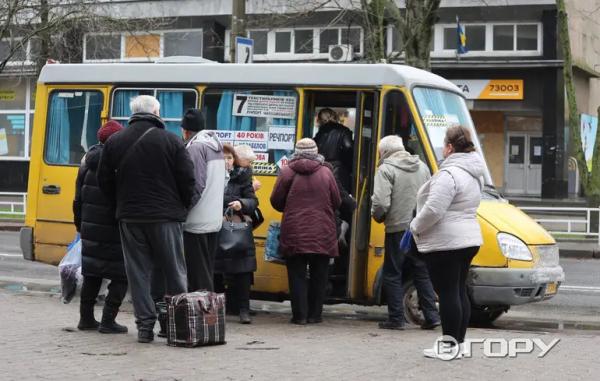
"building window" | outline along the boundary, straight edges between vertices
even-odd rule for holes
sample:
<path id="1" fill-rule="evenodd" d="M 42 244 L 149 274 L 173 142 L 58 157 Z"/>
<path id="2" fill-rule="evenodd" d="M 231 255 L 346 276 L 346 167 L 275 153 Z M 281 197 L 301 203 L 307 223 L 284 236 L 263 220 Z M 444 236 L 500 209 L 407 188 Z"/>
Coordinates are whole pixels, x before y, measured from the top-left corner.
<path id="1" fill-rule="evenodd" d="M 202 57 L 202 47 L 203 49 L 202 40 L 203 36 L 201 31 L 184 31 L 180 32 L 164 32 L 164 56 L 191 56 Z"/>
<path id="2" fill-rule="evenodd" d="M 199 29 L 190 29 L 188 30 L 177 30 L 159 31 L 137 34 L 119 33 L 109 34 L 105 33 L 95 34 L 86 34 L 84 40 L 84 62 L 123 61 L 153 60 L 162 57 L 186 55 L 201 57 L 203 50 L 203 32 Z"/>
<path id="3" fill-rule="evenodd" d="M 535 25 L 517 25 L 517 50 L 522 51 L 522 50 L 529 51 L 538 49 L 538 26 L 534 24 Z"/>
<path id="4" fill-rule="evenodd" d="M 119 88 L 113 93 L 111 118 L 120 122 L 125 126 L 131 114 L 129 104 L 131 99 L 139 95 L 151 95 L 156 97 L 161 105 L 160 110 L 160 114 L 165 124 L 167 130 L 181 137 L 181 120 L 186 109 L 197 107 L 197 94 L 196 90 L 190 89 L 160 89 L 152 88 L 148 89 L 132 88 Z"/>
<path id="5" fill-rule="evenodd" d="M 275 52 L 278 53 L 290 53 L 291 51 L 291 31 L 283 31 L 279 32 L 275 32 Z"/>
<path id="6" fill-rule="evenodd" d="M 298 29 L 294 31 L 294 52 L 297 54 L 313 54 L 313 29 Z"/>
<path id="7" fill-rule="evenodd" d="M 498 51 L 510 51 L 514 50 L 514 25 L 494 25 L 493 30 L 493 50 Z"/>
<path id="8" fill-rule="evenodd" d="M 339 29 L 322 29 L 319 36 L 320 46 L 320 50 L 319 48 L 320 53 L 329 53 L 329 45 L 335 45 L 339 44 Z"/>
<path id="9" fill-rule="evenodd" d="M 160 35 L 150 34 L 148 35 L 130 35 L 125 37 L 125 58 L 151 58 L 160 57 Z"/>
<path id="10" fill-rule="evenodd" d="M 524 56 L 541 55 L 541 23 L 491 24 L 463 24 L 467 40 L 467 56 L 507 56 L 511 55 Z M 456 54 L 457 40 L 456 24 L 439 24 L 435 26 L 433 56 L 446 57 Z"/>
<path id="11" fill-rule="evenodd" d="M 357 28 L 342 28 L 341 31 L 341 44 L 348 44 L 353 46 L 353 50 L 356 52 L 360 51 L 361 41 L 361 29 Z"/>
<path id="12" fill-rule="evenodd" d="M 47 131 L 45 151 L 45 160 L 48 164 L 69 165 L 79 165 L 83 156 L 91 146 L 97 143 L 97 132 L 101 124 L 101 113 L 103 105 L 103 97 L 101 92 L 97 91 L 71 90 L 57 90 L 50 95 L 47 122 Z"/>
<path id="13" fill-rule="evenodd" d="M 254 42 L 254 54 L 267 54 L 268 36 L 268 31 L 264 30 L 258 31 L 250 31 L 249 36 Z"/>
<path id="14" fill-rule="evenodd" d="M 121 58 L 121 34 L 107 34 L 105 35 L 87 35 L 85 39 L 85 58 L 88 60 L 117 60 Z"/>
<path id="15" fill-rule="evenodd" d="M 465 25 L 465 32 L 467 43 L 467 47 L 468 51 L 484 51 L 486 48 L 486 25 Z M 456 50 L 458 42 L 457 26 L 444 28 L 444 42 L 443 46 L 444 50 Z"/>

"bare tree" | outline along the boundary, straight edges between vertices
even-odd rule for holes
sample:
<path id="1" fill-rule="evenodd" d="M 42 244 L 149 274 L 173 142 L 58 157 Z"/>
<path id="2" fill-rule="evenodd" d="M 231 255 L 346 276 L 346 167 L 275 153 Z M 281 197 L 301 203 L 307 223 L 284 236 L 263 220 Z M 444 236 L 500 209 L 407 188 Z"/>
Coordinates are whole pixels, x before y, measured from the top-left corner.
<path id="1" fill-rule="evenodd" d="M 368 62 L 390 62 L 399 60 L 403 53 L 405 62 L 410 65 L 424 69 L 430 70 L 430 48 L 433 35 L 433 28 L 437 19 L 437 13 L 441 0 L 405 0 L 401 2 L 392 0 L 262 0 L 261 6 L 274 12 L 268 17 L 268 21 L 263 18 L 255 22 L 256 26 L 267 24 L 272 28 L 293 26 L 313 17 L 320 11 L 333 11 L 337 13 L 330 21 L 328 26 L 351 25 L 359 25 L 363 28 L 365 48 L 363 59 Z M 394 37 L 400 40 L 398 51 L 389 53 L 386 44 L 387 25 L 392 25 L 394 29 Z M 252 27 L 252 19 L 248 18 L 248 28 Z"/>
<path id="2" fill-rule="evenodd" d="M 35 68 L 39 70 L 49 58 L 69 62 L 80 62 L 82 58 L 83 36 L 87 33 L 97 32 L 120 33 L 128 33 L 135 37 L 136 33 L 161 29 L 173 24 L 177 19 L 146 19 L 132 20 L 113 16 L 107 10 L 110 4 L 103 5 L 98 3 L 81 0 L 0 0 L 0 73 L 4 70 L 10 61 L 24 61 L 25 54 L 29 43 L 30 49 L 30 58 L 36 64 Z M 151 47 L 145 45 L 141 39 L 138 44 L 150 56 Z M 95 49 L 104 49 L 103 45 L 96 44 Z"/>

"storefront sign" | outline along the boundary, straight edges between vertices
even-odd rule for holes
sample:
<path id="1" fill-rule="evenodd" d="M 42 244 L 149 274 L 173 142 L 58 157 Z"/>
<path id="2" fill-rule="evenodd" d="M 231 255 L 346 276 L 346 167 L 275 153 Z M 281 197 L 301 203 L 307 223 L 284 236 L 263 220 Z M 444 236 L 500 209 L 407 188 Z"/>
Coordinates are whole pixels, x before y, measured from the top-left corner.
<path id="1" fill-rule="evenodd" d="M 291 96 L 259 95 L 254 95 L 239 93 L 235 93 L 233 102 L 232 115 L 237 116 L 284 118 L 285 119 L 295 119 L 295 114 L 296 98 Z"/>
<path id="2" fill-rule="evenodd" d="M 593 171 L 592 170 L 592 166 L 593 154 L 598 126 L 598 118 L 590 115 L 585 114 L 581 114 L 580 119 L 581 137 L 582 147 L 589 172 Z"/>
<path id="3" fill-rule="evenodd" d="M 450 81 L 459 87 L 467 99 L 486 100 L 523 100 L 523 80 L 517 79 L 493 79 L 489 80 L 479 79 L 451 79 Z"/>
<path id="4" fill-rule="evenodd" d="M 0 101 L 14 101 L 16 98 L 16 91 L 12 90 L 6 90 L 0 89 Z"/>

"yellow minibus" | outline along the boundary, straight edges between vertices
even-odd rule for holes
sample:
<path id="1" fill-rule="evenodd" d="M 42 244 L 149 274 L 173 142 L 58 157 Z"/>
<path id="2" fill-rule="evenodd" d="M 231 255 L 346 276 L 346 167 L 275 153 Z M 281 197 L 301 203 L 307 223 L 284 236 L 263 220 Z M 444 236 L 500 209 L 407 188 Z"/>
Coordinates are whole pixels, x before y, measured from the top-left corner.
<path id="1" fill-rule="evenodd" d="M 379 305 L 386 301 L 380 284 L 384 250 L 384 228 L 370 217 L 370 204 L 377 159 L 377 143 L 383 136 L 395 134 L 403 138 L 407 150 L 420 156 L 434 173 L 442 156 L 443 137 L 449 125 L 461 124 L 477 135 L 464 98 L 456 86 L 437 75 L 408 66 L 381 64 L 309 64 L 124 63 L 120 64 L 49 64 L 42 69 L 37 86 L 25 227 L 21 230 L 20 241 L 24 258 L 56 265 L 65 253 L 66 246 L 74 237 L 72 206 L 77 169 L 85 152 L 96 143 L 96 130 L 110 118 L 125 123 L 130 115 L 129 100 L 138 94 L 156 95 L 161 104 L 161 116 L 170 132 L 181 134 L 179 125 L 184 109 L 200 106 L 205 112 L 208 126 L 225 142 L 251 145 L 258 155 L 253 172 L 263 184 L 257 195 L 266 222 L 255 231 L 258 267 L 254 278 L 253 293 L 255 298 L 282 300 L 287 296 L 288 286 L 285 266 L 264 261 L 263 254 L 268 225 L 282 217 L 270 206 L 269 197 L 280 167 L 285 166 L 298 138 L 315 136 L 318 129 L 316 114 L 323 108 L 331 108 L 339 115 L 341 123 L 352 131 L 354 143 L 354 166 L 351 176 L 351 193 L 358 203 L 351 223 L 349 252 L 339 259 L 330 281 L 329 301 Z M 478 214 L 485 242 L 472 263 L 468 289 L 473 303 L 473 320 L 491 322 L 511 306 L 543 300 L 554 296 L 564 278 L 556 242 L 544 229 L 518 209 L 506 202 L 494 188 L 490 174 L 486 169 L 481 205 Z M 408 273 L 405 300 L 407 319 L 417 323 L 421 316 Z"/>

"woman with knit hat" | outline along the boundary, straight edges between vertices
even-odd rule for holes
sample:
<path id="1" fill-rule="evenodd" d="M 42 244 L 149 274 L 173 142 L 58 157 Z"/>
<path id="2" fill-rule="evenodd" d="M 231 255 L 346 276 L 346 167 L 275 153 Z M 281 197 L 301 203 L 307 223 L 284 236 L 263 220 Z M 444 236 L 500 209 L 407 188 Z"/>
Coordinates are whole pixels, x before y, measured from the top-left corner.
<path id="1" fill-rule="evenodd" d="M 273 207 L 283 213 L 281 228 L 279 249 L 286 258 L 286 262 L 293 317 L 290 323 L 302 325 L 309 323 L 320 323 L 327 283 L 329 258 L 338 256 L 338 243 L 336 231 L 336 211 L 342 203 L 337 184 L 330 167 L 318 153 L 317 145 L 312 139 L 304 138 L 297 142 L 294 153 L 288 165 L 282 168 L 273 190 L 270 200 Z M 305 278 L 308 265 L 310 273 L 310 279 Z"/>
<path id="2" fill-rule="evenodd" d="M 115 216 L 114 206 L 105 197 L 98 186 L 96 174 L 104 144 L 110 136 L 123 129 L 119 123 L 111 120 L 104 124 L 98 131 L 97 136 L 100 144 L 92 146 L 86 154 L 80 167 L 77 178 L 75 199 L 73 203 L 74 220 L 77 231 L 81 234 L 82 252 L 82 269 L 83 281 L 80 304 L 80 319 L 77 329 L 84 330 L 97 330 L 102 333 L 127 333 L 127 327 L 117 324 L 115 319 L 128 287 L 119 231 Z M 96 321 L 94 317 L 94 307 L 103 279 L 110 279 L 101 322 Z"/>

